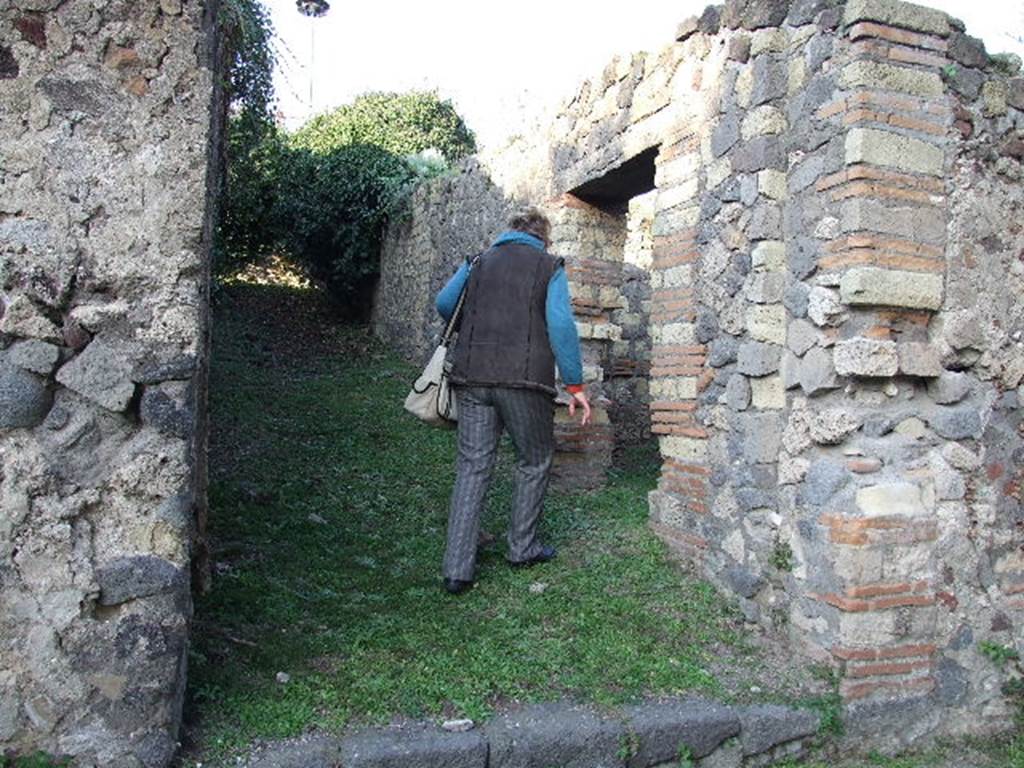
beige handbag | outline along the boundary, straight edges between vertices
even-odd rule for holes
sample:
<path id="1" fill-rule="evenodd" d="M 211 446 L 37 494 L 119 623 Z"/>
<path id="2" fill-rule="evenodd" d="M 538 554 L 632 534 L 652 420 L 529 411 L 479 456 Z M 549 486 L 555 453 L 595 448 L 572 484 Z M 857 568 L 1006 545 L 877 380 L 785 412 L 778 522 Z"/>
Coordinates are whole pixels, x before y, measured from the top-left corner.
<path id="1" fill-rule="evenodd" d="M 414 383 L 404 402 L 405 409 L 428 424 L 443 426 L 453 426 L 457 421 L 457 412 L 456 401 L 449 380 L 450 367 L 446 359 L 449 348 L 453 346 L 457 336 L 456 329 L 463 305 L 469 278 L 462 291 L 456 306 L 439 343 L 422 373 Z"/>

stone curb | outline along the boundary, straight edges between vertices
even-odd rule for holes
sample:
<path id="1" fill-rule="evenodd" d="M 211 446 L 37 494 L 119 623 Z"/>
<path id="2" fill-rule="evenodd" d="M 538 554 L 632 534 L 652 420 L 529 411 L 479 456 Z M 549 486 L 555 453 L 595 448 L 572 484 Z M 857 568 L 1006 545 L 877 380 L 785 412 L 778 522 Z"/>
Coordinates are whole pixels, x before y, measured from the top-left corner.
<path id="1" fill-rule="evenodd" d="M 778 705 L 728 706 L 700 699 L 670 699 L 627 706 L 614 713 L 600 713 L 588 707 L 566 703 L 535 704 L 498 716 L 479 729 L 454 734 L 427 723 L 360 730 L 344 737 L 312 736 L 266 745 L 241 764 L 249 768 L 649 768 L 679 764 L 680 748 L 685 747 L 699 768 L 736 768 L 769 765 L 775 760 L 802 753 L 805 739 L 817 733 L 819 718 L 811 712 Z"/>

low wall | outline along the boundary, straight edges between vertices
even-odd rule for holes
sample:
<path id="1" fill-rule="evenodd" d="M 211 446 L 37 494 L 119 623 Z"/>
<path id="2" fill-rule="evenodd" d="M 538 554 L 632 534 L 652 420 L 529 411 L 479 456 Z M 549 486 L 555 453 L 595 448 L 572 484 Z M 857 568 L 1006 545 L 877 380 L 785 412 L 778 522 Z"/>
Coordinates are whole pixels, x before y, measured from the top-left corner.
<path id="1" fill-rule="evenodd" d="M 217 3 L 14 0 L 0 8 L 0 154 L 4 157 L 0 198 L 0 746 L 0 753 L 45 751 L 74 757 L 78 765 L 165 766 L 175 751 L 185 679 L 193 538 L 203 505 L 205 394 L 210 206 L 208 167 L 215 126 L 212 30 Z"/>

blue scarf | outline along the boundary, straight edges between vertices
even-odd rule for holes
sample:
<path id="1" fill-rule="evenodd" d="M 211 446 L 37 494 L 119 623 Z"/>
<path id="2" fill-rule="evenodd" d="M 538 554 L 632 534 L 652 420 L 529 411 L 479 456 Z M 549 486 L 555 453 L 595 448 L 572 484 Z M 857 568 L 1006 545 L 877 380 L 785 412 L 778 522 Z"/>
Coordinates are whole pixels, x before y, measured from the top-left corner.
<path id="1" fill-rule="evenodd" d="M 509 243 L 514 243 L 527 245 L 543 251 L 544 249 L 544 243 L 540 238 L 522 231 L 510 230 L 502 233 L 496 238 L 491 247 L 495 247 Z"/>

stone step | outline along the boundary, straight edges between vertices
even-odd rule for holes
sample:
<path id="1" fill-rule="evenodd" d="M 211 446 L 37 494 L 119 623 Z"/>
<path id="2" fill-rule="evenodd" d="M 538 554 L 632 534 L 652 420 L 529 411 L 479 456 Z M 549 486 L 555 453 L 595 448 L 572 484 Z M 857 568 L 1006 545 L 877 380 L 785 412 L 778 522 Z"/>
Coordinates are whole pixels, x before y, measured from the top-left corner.
<path id="1" fill-rule="evenodd" d="M 819 726 L 819 716 L 809 711 L 778 705 L 728 706 L 702 698 L 660 700 L 625 706 L 616 711 L 598 711 L 589 707 L 564 702 L 533 704 L 495 717 L 483 726 L 462 732 L 449 732 L 429 722 L 357 730 L 341 737 L 316 735 L 266 744 L 255 750 L 240 764 L 248 768 L 535 768 L 653 768 L 664 765 L 679 765 L 682 754 L 706 768 L 734 768 L 766 764 L 802 753 Z"/>

